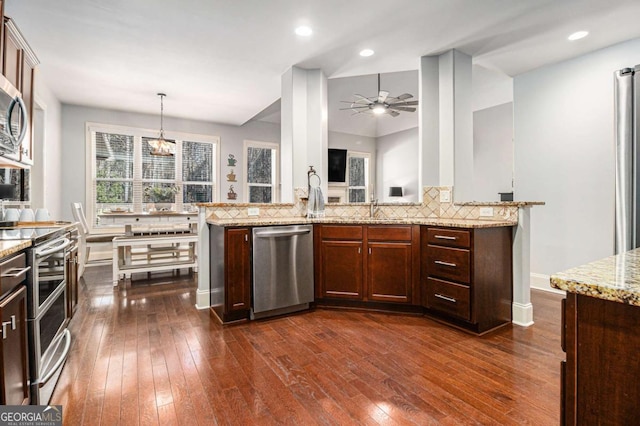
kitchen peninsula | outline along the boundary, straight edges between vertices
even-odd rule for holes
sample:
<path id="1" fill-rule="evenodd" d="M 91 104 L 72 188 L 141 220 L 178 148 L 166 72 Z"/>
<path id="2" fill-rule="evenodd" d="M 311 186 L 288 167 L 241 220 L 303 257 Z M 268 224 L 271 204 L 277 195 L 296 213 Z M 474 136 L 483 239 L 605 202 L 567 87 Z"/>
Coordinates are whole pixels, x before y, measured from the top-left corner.
<path id="1" fill-rule="evenodd" d="M 370 217 L 368 204 L 328 204 L 324 218 L 306 219 L 304 202 L 292 204 L 199 204 L 201 229 L 210 227 L 239 234 L 234 240 L 247 248 L 229 250 L 229 237 L 225 236 L 225 244 L 209 243 L 207 232 L 202 232 L 199 250 L 204 260 L 206 251 L 212 249 L 210 265 L 200 264 L 200 274 L 207 287 L 199 285 L 198 293 L 211 290 L 211 306 L 223 322 L 247 318 L 251 304 L 251 228 L 264 226 L 313 224 L 314 231 L 315 303 L 321 305 L 396 310 L 416 313 L 421 312 L 476 333 L 482 333 L 512 321 L 512 252 L 513 232 L 518 223 L 518 210 L 538 203 L 516 202 L 490 203 L 490 217 L 479 215 L 482 203 L 457 204 L 437 202 L 439 193 L 426 196 L 430 189 L 425 187 L 425 201 L 421 204 L 405 203 L 380 205 L 374 217 Z M 227 285 L 215 287 L 209 276 L 224 276 Z M 258 217 L 247 216 L 248 207 L 257 207 L 260 212 Z M 209 267 L 223 268 L 224 272 L 209 271 Z M 344 256 L 350 257 L 350 262 L 337 263 Z M 352 283 L 349 288 L 339 283 Z"/>
<path id="2" fill-rule="evenodd" d="M 563 302 L 562 347 L 566 354 L 566 360 L 561 363 L 561 417 L 565 425 L 594 424 L 635 424 L 637 420 L 637 407 L 640 400 L 640 385 L 637 379 L 640 374 L 637 358 L 640 348 L 640 248 L 625 253 L 609 257 L 550 276 L 552 287 L 567 291 L 567 297 Z"/>

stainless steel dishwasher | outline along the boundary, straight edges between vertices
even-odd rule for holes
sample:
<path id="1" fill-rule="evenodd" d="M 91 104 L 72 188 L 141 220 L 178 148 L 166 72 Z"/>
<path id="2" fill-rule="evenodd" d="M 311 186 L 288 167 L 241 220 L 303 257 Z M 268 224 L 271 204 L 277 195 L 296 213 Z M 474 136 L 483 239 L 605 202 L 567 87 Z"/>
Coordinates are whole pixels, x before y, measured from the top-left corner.
<path id="1" fill-rule="evenodd" d="M 308 309 L 309 303 L 313 301 L 314 293 L 313 254 L 313 225 L 288 225 L 280 226 L 253 228 L 253 298 L 251 318 L 261 318 Z"/>

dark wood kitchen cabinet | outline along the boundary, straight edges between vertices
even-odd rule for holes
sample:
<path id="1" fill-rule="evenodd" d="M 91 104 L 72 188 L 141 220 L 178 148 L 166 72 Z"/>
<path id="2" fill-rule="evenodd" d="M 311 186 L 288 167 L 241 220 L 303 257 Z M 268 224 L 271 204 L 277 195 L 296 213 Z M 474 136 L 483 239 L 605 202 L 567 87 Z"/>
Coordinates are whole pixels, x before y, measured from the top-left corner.
<path id="1" fill-rule="evenodd" d="M 34 138 L 33 123 L 35 84 L 35 77 L 36 67 L 39 62 L 33 51 L 26 41 L 13 21 L 8 17 L 3 17 L 2 36 L 2 73 L 14 86 L 21 94 L 27 110 L 27 130 L 17 153 L 7 154 L 7 158 L 28 165 L 33 165 Z"/>
<path id="2" fill-rule="evenodd" d="M 210 284 L 211 290 L 210 303 L 212 311 L 222 323 L 226 323 L 249 318 L 251 303 L 251 228 L 247 227 L 237 228 L 214 226 L 209 226 L 210 250 Z"/>
<path id="3" fill-rule="evenodd" d="M 561 423 L 567 425 L 625 425 L 638 424 L 638 404 L 640 400 L 640 383 L 638 379 L 640 368 L 637 358 L 640 351 L 640 307 L 568 292 L 562 306 L 562 324 L 561 343 L 566 355 L 566 361 L 561 363 Z"/>
<path id="4" fill-rule="evenodd" d="M 20 405 L 29 403 L 28 362 L 26 296 L 26 289 L 25 285 L 20 285 L 0 301 L 1 334 L 0 347 L 0 405 Z"/>
<path id="5" fill-rule="evenodd" d="M 226 233 L 226 260 L 227 266 L 226 271 L 227 293 L 226 306 L 228 311 L 236 311 L 249 310 L 251 303 L 250 297 L 251 279 L 250 238 L 250 228 L 242 228 L 240 229 L 228 229 Z"/>
<path id="6" fill-rule="evenodd" d="M 373 301 L 413 304 L 414 287 L 417 287 L 419 267 L 419 227 L 401 225 L 403 226 L 376 225 L 367 227 L 367 299 Z"/>
<path id="7" fill-rule="evenodd" d="M 12 21 L 8 17 L 3 17 L 4 26 L 3 57 L 3 66 L 2 73 L 16 89 L 20 90 L 22 73 L 21 71 L 23 62 L 22 55 L 23 55 L 22 48 L 20 44 L 20 35 Z"/>
<path id="8" fill-rule="evenodd" d="M 314 241 L 316 241 L 316 254 L 319 258 L 316 262 L 316 280 L 319 284 L 316 289 L 316 298 L 336 298 L 358 300 L 363 300 L 364 295 L 363 290 L 363 226 L 324 225 L 314 227 Z"/>
<path id="9" fill-rule="evenodd" d="M 363 302 L 378 302 L 400 304 L 413 304 L 418 281 L 419 263 L 419 227 L 410 225 L 316 225 L 314 232 L 316 272 L 316 298 L 321 300 L 342 299 Z"/>
<path id="10" fill-rule="evenodd" d="M 422 302 L 428 313 L 434 316 L 477 333 L 483 333 L 499 326 L 510 323 L 512 318 L 512 227 L 477 228 L 471 229 L 432 227 L 423 226 L 421 230 Z"/>

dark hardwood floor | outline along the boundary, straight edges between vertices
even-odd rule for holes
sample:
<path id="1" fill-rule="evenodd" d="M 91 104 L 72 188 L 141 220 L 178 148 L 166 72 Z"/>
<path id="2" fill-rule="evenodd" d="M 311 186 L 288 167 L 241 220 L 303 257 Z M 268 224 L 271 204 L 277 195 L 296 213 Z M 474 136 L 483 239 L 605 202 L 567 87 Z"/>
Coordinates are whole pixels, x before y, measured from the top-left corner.
<path id="1" fill-rule="evenodd" d="M 234 424 L 342 424 L 446 424 L 555 425 L 559 424 L 560 360 L 565 359 L 560 347 L 560 296 L 541 292 L 533 293 L 535 325 L 528 328 L 508 326 L 479 338 L 423 317 L 320 309 L 304 314 L 222 327 L 206 311 L 196 311 L 194 279 L 175 277 L 136 281 L 131 289 L 112 289 L 109 268 L 88 268 L 81 282 L 81 301 L 70 326 L 74 338 L 70 355 L 50 403 L 63 405 L 65 425 Z"/>

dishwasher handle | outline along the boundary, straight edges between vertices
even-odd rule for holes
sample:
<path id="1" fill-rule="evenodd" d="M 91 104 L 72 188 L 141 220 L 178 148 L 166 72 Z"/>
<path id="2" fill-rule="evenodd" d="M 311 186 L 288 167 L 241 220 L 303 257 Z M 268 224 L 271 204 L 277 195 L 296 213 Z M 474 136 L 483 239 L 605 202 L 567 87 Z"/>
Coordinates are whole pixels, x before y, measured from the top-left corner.
<path id="1" fill-rule="evenodd" d="M 254 236 L 258 238 L 265 238 L 284 237 L 298 235 L 308 234 L 312 231 L 309 229 L 299 229 L 301 230 L 279 231 L 258 231 L 254 232 Z"/>

